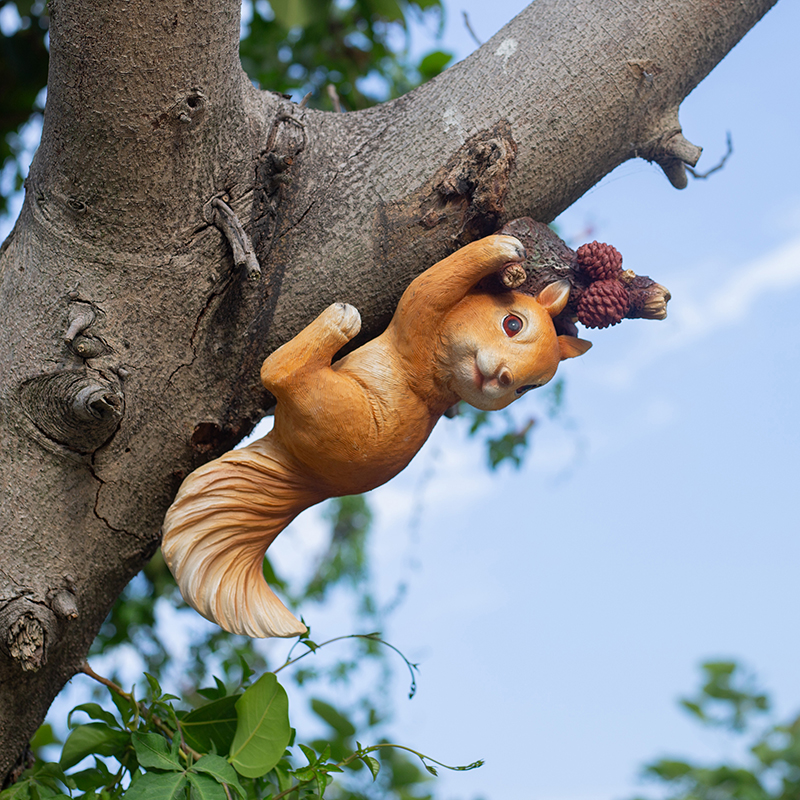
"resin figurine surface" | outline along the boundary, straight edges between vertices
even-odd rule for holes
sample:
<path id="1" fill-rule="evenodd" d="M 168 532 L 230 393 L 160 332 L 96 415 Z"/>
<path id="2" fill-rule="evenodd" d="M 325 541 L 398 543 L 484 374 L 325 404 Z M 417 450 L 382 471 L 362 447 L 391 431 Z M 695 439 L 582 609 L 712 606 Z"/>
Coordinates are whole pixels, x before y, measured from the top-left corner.
<path id="1" fill-rule="evenodd" d="M 306 629 L 285 607 L 265 582 L 262 570 L 264 554 L 273 540 L 301 511 L 329 497 L 361 493 L 386 482 L 402 470 L 416 454 L 443 413 L 460 399 L 484 410 L 500 409 L 553 377 L 561 360 L 583 354 L 591 345 L 575 337 L 556 334 L 552 319 L 566 306 L 570 283 L 561 280 L 544 288 L 535 298 L 514 291 L 486 292 L 474 289 L 480 279 L 524 260 L 523 246 L 513 236 L 493 235 L 463 247 L 416 278 L 404 292 L 386 332 L 332 364 L 337 352 L 360 331 L 360 314 L 352 305 L 333 303 L 308 326 L 264 361 L 261 372 L 262 383 L 278 399 L 273 430 L 260 440 L 204 465 L 186 478 L 164 520 L 162 551 L 187 603 L 228 631 L 256 637 L 297 636 Z"/>

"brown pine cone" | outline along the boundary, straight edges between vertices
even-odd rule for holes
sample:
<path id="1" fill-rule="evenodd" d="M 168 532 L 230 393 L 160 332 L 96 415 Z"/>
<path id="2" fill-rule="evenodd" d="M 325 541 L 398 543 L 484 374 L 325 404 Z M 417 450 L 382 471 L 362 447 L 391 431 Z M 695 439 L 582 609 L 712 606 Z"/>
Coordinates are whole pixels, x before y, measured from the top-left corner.
<path id="1" fill-rule="evenodd" d="M 591 284 L 581 297 L 578 303 L 577 310 L 578 319 L 585 327 L 601 329 L 619 323 L 628 311 L 630 306 L 628 291 L 618 280 L 598 280 Z"/>
<path id="2" fill-rule="evenodd" d="M 577 260 L 580 267 L 595 281 L 617 278 L 621 272 L 622 256 L 613 246 L 595 241 L 583 245 L 577 249 Z"/>

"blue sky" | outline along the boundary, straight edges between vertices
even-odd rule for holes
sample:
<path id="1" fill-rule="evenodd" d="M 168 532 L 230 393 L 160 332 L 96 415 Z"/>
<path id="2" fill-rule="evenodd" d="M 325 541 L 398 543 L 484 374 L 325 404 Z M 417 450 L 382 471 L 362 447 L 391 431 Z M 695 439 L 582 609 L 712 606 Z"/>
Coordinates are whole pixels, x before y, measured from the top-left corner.
<path id="1" fill-rule="evenodd" d="M 610 330 L 586 334 L 596 345 L 588 354 L 561 367 L 567 381 L 565 420 L 538 425 L 526 468 L 488 474 L 480 446 L 466 441 L 459 423 L 442 422 L 409 470 L 372 495 L 377 515 L 373 552 L 378 583 L 390 593 L 400 580 L 408 584 L 408 597 L 393 616 L 386 636 L 422 666 L 418 696 L 408 702 L 398 675 L 395 732 L 404 742 L 451 764 L 487 759 L 480 771 L 441 776 L 437 798 L 612 800 L 643 791 L 635 777 L 642 762 L 667 753 L 714 758 L 732 747 L 697 729 L 676 709 L 675 698 L 695 689 L 698 662 L 711 657 L 738 657 L 758 673 L 784 716 L 800 709 L 798 618 L 798 473 L 800 362 L 795 315 L 800 299 L 800 197 L 796 149 L 800 118 L 794 63 L 800 6 L 782 0 L 686 100 L 680 113 L 686 138 L 706 148 L 698 169 L 707 169 L 724 153 L 726 131 L 731 131 L 735 152 L 723 171 L 678 193 L 657 168 L 640 161 L 622 165 L 557 220 L 563 235 L 577 244 L 585 238 L 611 242 L 623 253 L 625 266 L 657 279 L 674 293 L 666 322 L 631 321 Z M 522 2 L 449 2 L 444 45 L 465 57 L 474 46 L 460 15 L 465 9 L 478 36 L 485 41 L 526 4 Z M 324 532 L 318 514 L 302 516 L 273 546 L 276 560 L 293 561 L 298 550 L 319 548 Z M 320 638 L 352 632 L 333 609 L 310 620 Z M 517 407 L 521 418 L 542 412 L 528 396 Z M 267 643 L 282 654 L 285 643 Z"/>

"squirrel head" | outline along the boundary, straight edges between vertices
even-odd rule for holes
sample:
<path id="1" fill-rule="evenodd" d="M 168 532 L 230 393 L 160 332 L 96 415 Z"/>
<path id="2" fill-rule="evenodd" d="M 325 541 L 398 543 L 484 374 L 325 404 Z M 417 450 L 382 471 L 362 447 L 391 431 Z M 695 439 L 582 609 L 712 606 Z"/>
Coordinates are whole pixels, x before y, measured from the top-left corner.
<path id="1" fill-rule="evenodd" d="M 504 408 L 530 390 L 542 386 L 552 379 L 561 360 L 582 355 L 591 347 L 591 343 L 571 336 L 557 335 L 552 319 L 563 310 L 569 295 L 569 282 L 559 281 L 545 287 L 536 298 L 513 291 L 496 294 L 477 291 L 469 294 L 448 313 L 440 329 L 441 343 L 437 355 L 439 381 L 464 401 L 482 410 L 495 410 Z"/>

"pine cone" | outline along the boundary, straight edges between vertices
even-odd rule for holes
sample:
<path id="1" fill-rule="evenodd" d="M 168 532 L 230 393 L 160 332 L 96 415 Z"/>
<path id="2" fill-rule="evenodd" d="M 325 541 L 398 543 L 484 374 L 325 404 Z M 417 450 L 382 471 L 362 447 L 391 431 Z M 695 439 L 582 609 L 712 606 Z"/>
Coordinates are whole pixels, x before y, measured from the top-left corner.
<path id="1" fill-rule="evenodd" d="M 577 310 L 578 320 L 588 328 L 596 328 L 601 329 L 619 323 L 628 311 L 630 306 L 628 291 L 618 280 L 598 280 L 591 284 L 581 297 L 578 303 Z"/>
<path id="2" fill-rule="evenodd" d="M 613 246 L 595 241 L 582 245 L 577 251 L 577 260 L 580 268 L 588 274 L 593 281 L 610 280 L 618 277 L 621 272 L 622 256 Z"/>

